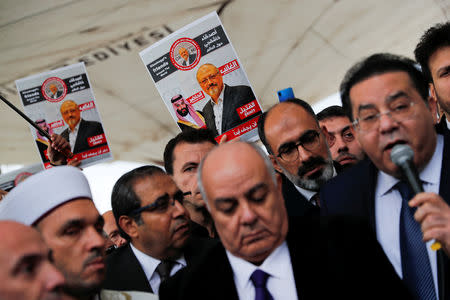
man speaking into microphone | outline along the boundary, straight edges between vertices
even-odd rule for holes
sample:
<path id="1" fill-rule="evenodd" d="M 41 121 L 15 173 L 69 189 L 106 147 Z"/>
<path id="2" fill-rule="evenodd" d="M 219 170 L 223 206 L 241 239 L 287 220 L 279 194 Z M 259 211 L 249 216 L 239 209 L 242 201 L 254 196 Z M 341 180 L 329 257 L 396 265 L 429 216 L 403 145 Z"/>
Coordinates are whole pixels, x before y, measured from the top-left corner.
<path id="1" fill-rule="evenodd" d="M 375 54 L 354 65 L 346 74 L 340 86 L 340 92 L 343 106 L 355 128 L 355 133 L 364 151 L 370 160 L 363 161 L 348 171 L 338 176 L 322 188 L 320 197 L 322 202 L 321 213 L 327 215 L 342 214 L 363 216 L 368 220 L 386 255 L 402 280 L 416 299 L 450 299 L 450 209 L 448 205 L 450 197 L 450 136 L 446 133 L 442 135 L 436 133 L 433 123 L 433 116 L 436 112 L 436 104 L 429 100 L 427 84 L 422 74 L 415 66 L 413 60 L 390 54 Z M 417 170 L 419 181 L 425 192 L 414 196 L 402 171 L 391 159 L 391 153 L 396 145 L 409 145 L 414 155 L 411 165 Z M 443 251 L 434 251 L 430 248 L 434 238 L 443 245 Z"/>

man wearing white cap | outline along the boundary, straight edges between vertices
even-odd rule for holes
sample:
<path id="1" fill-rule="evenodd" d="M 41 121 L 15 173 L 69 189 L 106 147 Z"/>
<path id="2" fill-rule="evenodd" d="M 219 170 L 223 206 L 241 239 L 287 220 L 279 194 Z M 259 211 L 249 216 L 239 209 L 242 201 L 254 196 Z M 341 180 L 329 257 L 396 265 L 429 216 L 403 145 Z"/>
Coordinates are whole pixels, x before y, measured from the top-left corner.
<path id="1" fill-rule="evenodd" d="M 92 200 L 92 196 L 87 179 L 79 169 L 69 166 L 62 166 L 40 172 L 24 181 L 10 192 L 0 204 L 0 220 L 14 220 L 37 228 L 41 233 L 46 243 L 52 251 L 55 265 L 64 275 L 66 280 L 65 291 L 76 299 L 93 299 L 98 296 L 105 276 L 105 239 L 102 235 L 104 221 L 98 212 Z M 109 298 L 102 290 L 101 299 Z"/>

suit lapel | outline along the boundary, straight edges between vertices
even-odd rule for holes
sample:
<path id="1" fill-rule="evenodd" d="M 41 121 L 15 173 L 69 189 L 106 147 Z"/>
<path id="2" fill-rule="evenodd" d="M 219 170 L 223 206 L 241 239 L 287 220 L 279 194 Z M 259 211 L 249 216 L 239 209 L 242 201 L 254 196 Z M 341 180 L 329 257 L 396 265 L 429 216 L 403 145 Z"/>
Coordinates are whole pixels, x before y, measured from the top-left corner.
<path id="1" fill-rule="evenodd" d="M 130 290 L 138 290 L 147 291 L 153 293 L 153 291 L 150 285 L 145 273 L 136 257 L 132 251 L 130 245 L 127 245 L 122 258 L 120 261 L 122 274 L 116 274 L 120 277 L 120 281 L 124 283 L 125 286 L 130 286 Z"/>

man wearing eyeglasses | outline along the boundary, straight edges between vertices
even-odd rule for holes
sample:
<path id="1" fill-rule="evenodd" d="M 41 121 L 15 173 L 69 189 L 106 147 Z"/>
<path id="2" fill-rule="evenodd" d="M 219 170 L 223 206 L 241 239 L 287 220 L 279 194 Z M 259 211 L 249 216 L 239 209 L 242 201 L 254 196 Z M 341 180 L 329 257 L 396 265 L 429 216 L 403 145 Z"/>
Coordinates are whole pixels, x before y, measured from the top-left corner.
<path id="1" fill-rule="evenodd" d="M 261 113 L 260 111 L 254 114 L 248 116 L 242 119 L 237 110 L 241 107 L 256 99 L 250 87 L 242 85 L 236 86 L 231 86 L 224 84 L 222 75 L 217 67 L 212 64 L 206 63 L 199 67 L 196 75 L 197 81 L 204 92 L 211 97 L 210 101 L 203 108 L 202 114 L 205 118 L 207 128 L 213 130 L 216 136 L 221 134 L 253 118 Z"/>
<path id="2" fill-rule="evenodd" d="M 362 162 L 329 182 L 321 191 L 322 208 L 321 212 L 328 215 L 339 214 L 355 215 L 367 218 L 379 242 L 394 268 L 416 299 L 449 299 L 450 295 L 449 269 L 450 239 L 450 210 L 448 206 L 450 199 L 450 138 L 449 134 L 436 134 L 433 117 L 436 112 L 436 104 L 428 97 L 428 86 L 422 74 L 415 66 L 415 62 L 406 58 L 390 54 L 375 54 L 356 64 L 347 72 L 340 86 L 340 90 L 343 107 L 354 122 L 356 135 L 364 151 L 370 159 Z M 414 196 L 403 179 L 400 170 L 391 160 L 390 155 L 394 146 L 400 144 L 408 144 L 414 152 L 413 161 L 425 193 L 420 193 Z M 447 257 L 441 250 L 436 252 L 431 249 L 432 238 L 441 242 Z"/>
<path id="3" fill-rule="evenodd" d="M 260 138 L 267 150 L 276 170 L 283 175 L 282 188 L 286 206 L 289 216 L 319 215 L 319 207 L 318 192 L 323 184 L 336 174 L 331 155 L 326 142 L 326 129 L 321 129 L 313 111 L 308 103 L 299 99 L 289 99 L 274 106 L 268 111 L 262 115 L 258 122 L 258 130 Z"/>
<path id="4" fill-rule="evenodd" d="M 116 250 L 108 256 L 105 287 L 117 290 L 132 290 L 148 292 L 158 294 L 160 284 L 181 269 L 196 263 L 197 252 L 213 241 L 191 238 L 190 231 L 189 214 L 182 204 L 183 200 L 183 193 L 163 170 L 155 166 L 143 166 L 124 174 L 116 183 L 112 192 L 112 210 L 122 236 L 129 241 L 129 244 Z"/>
<path id="5" fill-rule="evenodd" d="M 321 127 L 325 127 L 328 133 L 328 144 L 333 160 L 340 164 L 344 168 L 349 167 L 364 159 L 365 155 L 354 134 L 354 130 L 350 120 L 341 106 L 334 105 L 326 108 L 317 114 L 317 118 Z"/>

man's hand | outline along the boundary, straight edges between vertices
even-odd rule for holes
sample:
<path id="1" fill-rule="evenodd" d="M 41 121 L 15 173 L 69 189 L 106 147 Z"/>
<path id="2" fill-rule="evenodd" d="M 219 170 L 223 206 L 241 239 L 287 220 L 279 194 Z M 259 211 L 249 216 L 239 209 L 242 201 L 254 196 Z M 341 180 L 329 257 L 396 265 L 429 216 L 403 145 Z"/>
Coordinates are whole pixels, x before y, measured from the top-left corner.
<path id="1" fill-rule="evenodd" d="M 417 211 L 414 215 L 415 220 L 420 223 L 423 234 L 424 241 L 428 241 L 434 239 L 439 242 L 440 242 L 446 254 L 450 257 L 450 207 L 440 196 L 434 193 L 419 193 L 408 203 L 412 207 L 417 207 Z"/>
<path id="2" fill-rule="evenodd" d="M 51 163 L 54 165 L 60 165 L 67 164 L 67 159 L 65 155 L 62 153 L 66 153 L 70 152 L 70 145 L 68 141 L 60 135 L 56 134 L 52 134 L 51 136 L 52 140 L 47 149 L 47 154 Z"/>

